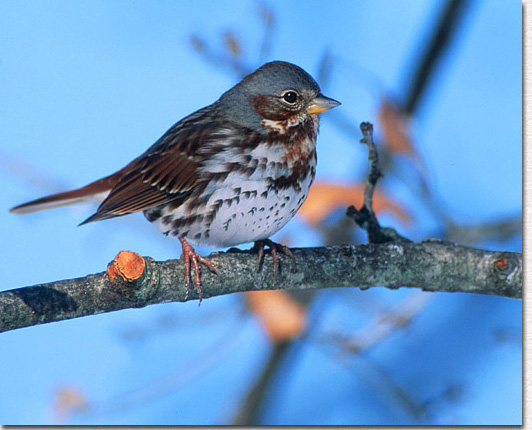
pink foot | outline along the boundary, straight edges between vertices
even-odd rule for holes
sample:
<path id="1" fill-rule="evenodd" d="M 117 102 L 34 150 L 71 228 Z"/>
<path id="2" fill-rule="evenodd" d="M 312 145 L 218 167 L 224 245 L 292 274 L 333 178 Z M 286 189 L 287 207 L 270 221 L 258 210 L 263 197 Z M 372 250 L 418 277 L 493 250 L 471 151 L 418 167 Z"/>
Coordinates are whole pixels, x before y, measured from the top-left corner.
<path id="1" fill-rule="evenodd" d="M 274 274 L 274 279 L 273 283 L 275 284 L 277 277 L 279 269 L 279 260 L 277 250 L 288 256 L 292 258 L 292 271 L 296 273 L 297 269 L 295 258 L 289 247 L 272 241 L 269 239 L 264 239 L 255 242 L 253 249 L 256 249 L 258 253 L 257 270 L 258 272 L 263 259 L 264 253 L 264 247 L 267 246 L 270 248 L 273 260 Z"/>
<path id="2" fill-rule="evenodd" d="M 192 246 L 185 239 L 180 237 L 179 239 L 182 245 L 182 251 L 181 259 L 183 259 L 185 263 L 185 283 L 187 288 L 185 300 L 188 298 L 190 288 L 191 272 L 191 267 L 194 267 L 194 287 L 199 295 L 199 304 L 201 304 L 202 298 L 202 292 L 200 272 L 200 263 L 204 264 L 209 270 L 217 275 L 220 281 L 222 281 L 220 275 L 214 263 L 197 254 Z"/>

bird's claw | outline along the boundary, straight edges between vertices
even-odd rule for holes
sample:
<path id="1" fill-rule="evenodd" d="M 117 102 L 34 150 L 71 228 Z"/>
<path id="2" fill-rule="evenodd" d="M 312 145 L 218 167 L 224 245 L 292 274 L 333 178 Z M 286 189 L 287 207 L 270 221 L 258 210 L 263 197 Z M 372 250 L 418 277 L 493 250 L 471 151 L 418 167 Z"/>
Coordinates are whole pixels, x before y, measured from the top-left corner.
<path id="1" fill-rule="evenodd" d="M 183 238 L 178 238 L 181 242 L 183 251 L 181 257 L 184 261 L 185 265 L 185 277 L 186 291 L 185 300 L 187 300 L 190 291 L 191 271 L 191 266 L 194 270 L 194 287 L 199 295 L 199 301 L 198 305 L 200 305 L 202 300 L 202 292 L 200 268 L 200 263 L 204 265 L 212 272 L 216 274 L 221 282 L 221 276 L 215 264 L 196 253 L 193 247 Z"/>
<path id="2" fill-rule="evenodd" d="M 257 273 L 260 269 L 261 265 L 264 255 L 264 247 L 267 246 L 269 247 L 272 255 L 274 271 L 274 277 L 273 284 L 275 285 L 277 278 L 279 270 L 279 262 L 278 251 L 290 257 L 292 261 L 292 272 L 296 272 L 297 268 L 295 258 L 289 247 L 272 241 L 269 239 L 264 239 L 255 242 L 253 249 L 257 251 L 258 255 L 257 266 Z"/>

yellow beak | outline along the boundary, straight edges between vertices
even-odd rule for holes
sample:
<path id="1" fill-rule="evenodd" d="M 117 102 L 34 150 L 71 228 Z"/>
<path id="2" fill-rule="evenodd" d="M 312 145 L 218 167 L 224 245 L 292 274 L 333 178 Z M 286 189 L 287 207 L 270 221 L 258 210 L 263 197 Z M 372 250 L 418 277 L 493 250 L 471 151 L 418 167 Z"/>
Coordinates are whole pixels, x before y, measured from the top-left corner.
<path id="1" fill-rule="evenodd" d="M 306 112 L 310 114 L 317 114 L 322 113 L 331 109 L 341 104 L 341 103 L 333 99 L 327 97 L 320 94 L 310 102 L 310 103 L 307 107 Z"/>

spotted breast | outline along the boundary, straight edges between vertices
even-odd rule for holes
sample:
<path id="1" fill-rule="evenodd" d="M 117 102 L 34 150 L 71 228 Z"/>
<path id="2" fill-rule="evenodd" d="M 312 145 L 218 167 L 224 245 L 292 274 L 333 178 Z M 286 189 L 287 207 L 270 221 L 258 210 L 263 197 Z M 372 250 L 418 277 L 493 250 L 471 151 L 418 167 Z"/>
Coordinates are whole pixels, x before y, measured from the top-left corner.
<path id="1" fill-rule="evenodd" d="M 315 175 L 316 159 L 315 141 L 320 123 L 316 115 L 286 124 L 271 124 L 263 121 L 264 131 L 254 134 L 250 140 L 243 141 L 241 137 L 250 133 L 231 129 L 223 129 L 203 145 L 196 155 L 201 160 L 200 177 L 201 196 L 190 198 L 183 204 L 171 203 L 146 210 L 144 215 L 166 235 L 182 237 L 195 244 L 216 247 L 227 247 L 268 238 L 284 226 L 295 214 L 306 198 Z"/>

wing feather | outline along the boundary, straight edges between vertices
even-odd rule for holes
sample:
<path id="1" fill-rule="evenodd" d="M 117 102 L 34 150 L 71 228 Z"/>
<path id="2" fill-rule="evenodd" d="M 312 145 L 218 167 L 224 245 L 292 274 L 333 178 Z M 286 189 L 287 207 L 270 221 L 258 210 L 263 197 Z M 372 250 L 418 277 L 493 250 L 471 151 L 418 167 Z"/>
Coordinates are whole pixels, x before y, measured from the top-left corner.
<path id="1" fill-rule="evenodd" d="M 146 152 L 129 164 L 126 172 L 113 187 L 109 194 L 99 207 L 96 213 L 81 224 L 124 215 L 148 209 L 168 202 L 186 198 L 194 191 L 198 184 L 199 176 L 199 170 L 204 160 L 197 156 L 198 148 L 202 147 L 219 128 L 219 123 L 211 119 L 208 114 L 209 110 L 205 108 L 193 114 L 177 123 L 171 128 L 150 148 Z"/>

